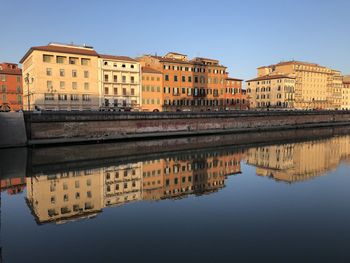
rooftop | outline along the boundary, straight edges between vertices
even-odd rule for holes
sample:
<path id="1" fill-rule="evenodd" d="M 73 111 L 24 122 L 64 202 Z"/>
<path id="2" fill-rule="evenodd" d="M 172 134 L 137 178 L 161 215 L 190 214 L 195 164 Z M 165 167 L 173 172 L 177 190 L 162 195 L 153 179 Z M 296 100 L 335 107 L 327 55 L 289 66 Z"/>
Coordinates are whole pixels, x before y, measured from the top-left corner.
<path id="1" fill-rule="evenodd" d="M 94 56 L 98 56 L 98 53 L 91 47 L 86 46 L 68 45 L 59 44 L 53 43 L 49 43 L 48 45 L 44 46 L 37 46 L 31 47 L 20 61 L 20 63 L 23 63 L 28 56 L 34 51 L 36 50 L 43 51 L 60 53 L 73 54 L 79 55 Z"/>
<path id="2" fill-rule="evenodd" d="M 113 60 L 117 60 L 126 61 L 136 62 L 138 61 L 130 57 L 126 56 L 121 56 L 111 55 L 103 54 L 99 54 L 97 55 L 101 58 Z"/>
<path id="3" fill-rule="evenodd" d="M 295 77 L 291 77 L 286 75 L 265 75 L 267 76 L 263 76 L 248 80 L 245 82 L 257 81 L 264 80 L 281 79 L 287 78 L 290 79 L 295 79 Z"/>
<path id="4" fill-rule="evenodd" d="M 161 74 L 163 73 L 159 71 L 149 67 L 142 67 L 142 73 L 146 73 L 157 74 Z"/>

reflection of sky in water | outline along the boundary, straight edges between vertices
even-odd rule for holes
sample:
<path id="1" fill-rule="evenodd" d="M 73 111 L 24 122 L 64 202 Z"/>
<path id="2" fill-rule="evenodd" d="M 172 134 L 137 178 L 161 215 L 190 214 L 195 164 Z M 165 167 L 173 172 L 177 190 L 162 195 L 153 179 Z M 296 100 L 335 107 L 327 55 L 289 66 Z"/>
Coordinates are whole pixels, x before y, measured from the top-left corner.
<path id="1" fill-rule="evenodd" d="M 2 208 L 1 243 L 3 247 L 3 262 L 109 262 L 114 261 L 129 262 L 138 261 L 171 262 L 206 261 L 210 262 L 223 261 L 265 261 L 294 262 L 298 261 L 309 262 L 330 262 L 349 261 L 348 246 L 350 242 L 350 212 L 349 208 L 350 192 L 349 166 L 341 162 L 337 167 L 316 176 L 311 179 L 291 184 L 256 175 L 256 168 L 252 165 L 247 165 L 244 159 L 241 163 L 241 174 L 227 176 L 222 187 L 215 192 L 199 196 L 189 195 L 182 199 L 167 199 L 156 201 L 131 202 L 121 206 L 106 208 L 94 218 L 77 220 L 64 224 L 49 224 L 37 225 L 31 212 L 25 201 L 27 190 L 22 193 L 9 196 L 6 192 L 2 192 Z M 325 149 L 332 150 L 328 145 Z"/>

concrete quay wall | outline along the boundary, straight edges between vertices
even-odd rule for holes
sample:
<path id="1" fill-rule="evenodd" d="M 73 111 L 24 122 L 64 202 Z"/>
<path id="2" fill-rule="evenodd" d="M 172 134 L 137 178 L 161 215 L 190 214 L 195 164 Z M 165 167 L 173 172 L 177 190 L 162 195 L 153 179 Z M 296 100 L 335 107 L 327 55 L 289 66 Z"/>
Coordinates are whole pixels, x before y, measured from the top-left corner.
<path id="1" fill-rule="evenodd" d="M 110 112 L 55 112 L 25 113 L 24 118 L 26 126 L 26 131 L 28 145 L 64 144 L 90 142 L 159 138 L 216 134 L 254 132 L 292 129 L 301 128 L 312 128 L 350 125 L 350 111 L 265 111 L 261 112 L 253 111 L 238 111 L 236 112 L 212 112 L 194 113 L 190 112 L 168 113 L 158 113 L 124 112 L 120 113 Z"/>

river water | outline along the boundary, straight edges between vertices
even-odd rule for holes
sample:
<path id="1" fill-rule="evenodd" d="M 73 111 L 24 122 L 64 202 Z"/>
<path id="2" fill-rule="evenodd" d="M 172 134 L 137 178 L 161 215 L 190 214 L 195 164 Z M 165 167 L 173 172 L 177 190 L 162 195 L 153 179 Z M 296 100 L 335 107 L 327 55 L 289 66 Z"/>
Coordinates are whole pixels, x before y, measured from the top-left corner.
<path id="1" fill-rule="evenodd" d="M 97 159 L 71 161 L 60 157 L 49 163 L 41 163 L 34 150 L 20 149 L 3 152 L 1 162 L 1 222 L 0 239 L 2 263 L 27 262 L 258 262 L 350 262 L 350 135 L 323 138 L 244 146 L 227 146 L 167 152 L 163 150 L 161 154 L 138 154 L 139 158 Z M 88 145 L 92 153 L 97 146 Z"/>

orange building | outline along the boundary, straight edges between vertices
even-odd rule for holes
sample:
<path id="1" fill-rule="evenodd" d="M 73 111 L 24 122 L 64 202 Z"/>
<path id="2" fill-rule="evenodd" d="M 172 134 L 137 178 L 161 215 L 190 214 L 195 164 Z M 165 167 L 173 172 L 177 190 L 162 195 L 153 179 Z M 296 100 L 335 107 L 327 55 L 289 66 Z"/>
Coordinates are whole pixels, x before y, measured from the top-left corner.
<path id="1" fill-rule="evenodd" d="M 242 84 L 243 80 L 242 79 L 232 78 L 227 77 L 225 81 L 226 81 L 225 98 L 225 102 L 226 110 L 241 109 L 248 109 L 249 107 L 249 103 L 248 103 L 245 90 L 242 90 Z"/>
<path id="2" fill-rule="evenodd" d="M 226 85 L 225 81 L 226 75 L 226 67 L 219 64 L 218 60 L 197 57 L 190 61 L 186 55 L 171 52 L 163 56 L 158 56 L 146 55 L 139 58 L 141 65 L 161 71 L 163 74 L 163 82 L 164 110 L 171 111 L 190 110 L 194 111 L 213 110 L 222 110 L 225 108 L 224 103 L 224 96 Z"/>
<path id="3" fill-rule="evenodd" d="M 17 177 L 19 178 L 14 178 L 2 179 L 0 182 L 0 187 L 1 191 L 6 190 L 9 195 L 13 195 L 15 194 L 22 193 L 26 187 L 26 179 L 23 177 Z"/>
<path id="4" fill-rule="evenodd" d="M 18 64 L 10 63 L 2 63 L 0 66 L 0 110 L 5 111 L 16 111 L 22 109 L 22 69 L 18 68 Z"/>
<path id="5" fill-rule="evenodd" d="M 141 94 L 142 102 L 142 111 L 163 111 L 163 75 L 160 71 L 153 69 L 149 67 L 142 67 L 142 90 Z"/>

